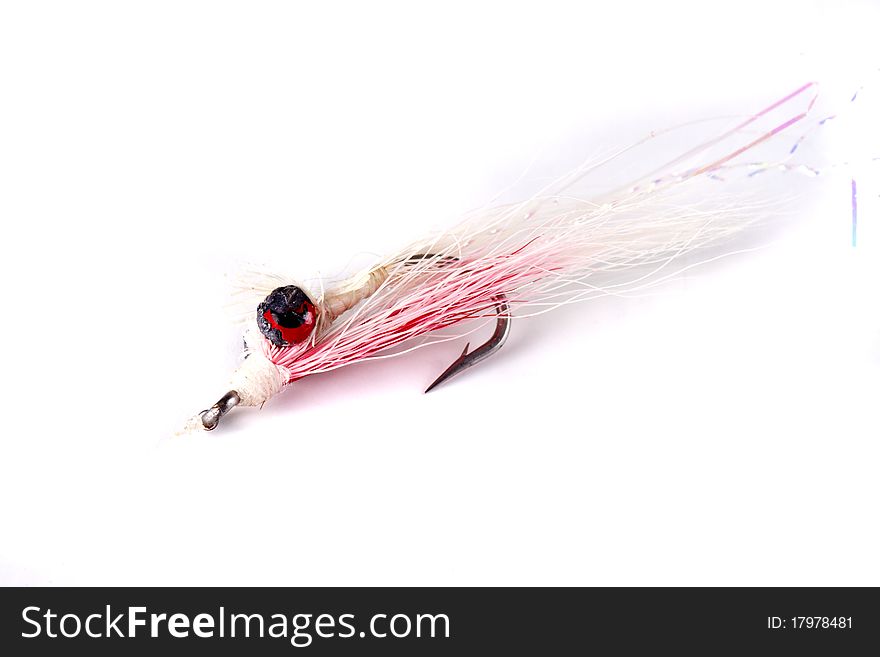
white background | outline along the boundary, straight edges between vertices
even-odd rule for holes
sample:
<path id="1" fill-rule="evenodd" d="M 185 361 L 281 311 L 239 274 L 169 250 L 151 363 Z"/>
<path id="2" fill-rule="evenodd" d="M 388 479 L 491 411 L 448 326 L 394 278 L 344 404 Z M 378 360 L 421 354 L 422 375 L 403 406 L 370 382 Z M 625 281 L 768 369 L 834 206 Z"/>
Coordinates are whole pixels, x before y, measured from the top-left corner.
<path id="1" fill-rule="evenodd" d="M 879 5 L 871 2 L 555 3 L 4 2 L 0 17 L 0 212 L 2 220 L 3 342 L 0 478 L 0 582 L 7 584 L 550 585 L 880 585 L 878 378 L 880 374 L 877 171 L 863 165 L 864 156 L 880 155 L 877 121 L 863 119 L 877 91 Z M 702 269 L 642 300 L 605 299 L 517 324 L 503 353 L 428 396 L 420 391 L 460 352 L 455 343 L 302 380 L 260 411 L 232 413 L 218 432 L 170 439 L 185 419 L 217 399 L 238 357 L 240 338 L 226 317 L 226 275 L 252 261 L 300 274 L 335 273 L 358 253 L 377 253 L 445 225 L 513 183 L 534 159 L 564 168 L 656 129 L 694 119 L 755 111 L 809 80 L 822 82 L 822 103 L 862 110 L 817 132 L 808 155 L 827 145 L 832 163 L 855 161 L 814 179 L 781 173 L 776 191 L 797 189 L 800 210 L 766 249 Z M 860 245 L 850 246 L 850 177 L 860 184 Z M 863 105 L 847 102 L 864 83 Z"/>

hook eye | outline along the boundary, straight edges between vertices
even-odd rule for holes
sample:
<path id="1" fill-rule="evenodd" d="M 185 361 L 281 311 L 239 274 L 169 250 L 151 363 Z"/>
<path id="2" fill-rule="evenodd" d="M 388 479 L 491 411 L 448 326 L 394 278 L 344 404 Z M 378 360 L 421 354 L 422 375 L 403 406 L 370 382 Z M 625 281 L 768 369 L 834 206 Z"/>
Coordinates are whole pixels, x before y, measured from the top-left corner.
<path id="1" fill-rule="evenodd" d="M 204 430 L 210 431 L 216 428 L 221 418 L 233 408 L 238 405 L 241 401 L 239 394 L 234 390 L 228 392 L 222 397 L 212 407 L 201 412 L 200 416 Z"/>

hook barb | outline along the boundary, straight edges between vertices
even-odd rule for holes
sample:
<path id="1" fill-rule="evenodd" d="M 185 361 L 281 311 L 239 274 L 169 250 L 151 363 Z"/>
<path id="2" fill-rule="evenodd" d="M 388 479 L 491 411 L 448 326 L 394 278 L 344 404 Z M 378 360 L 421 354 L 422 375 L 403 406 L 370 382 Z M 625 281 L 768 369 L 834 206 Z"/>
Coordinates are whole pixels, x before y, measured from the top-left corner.
<path id="1" fill-rule="evenodd" d="M 424 392 L 429 392 L 434 388 L 493 354 L 502 346 L 509 336 L 511 320 L 509 312 L 510 308 L 507 299 L 502 293 L 493 297 L 497 319 L 494 333 L 484 344 L 469 352 L 470 343 L 466 344 L 462 353 Z"/>

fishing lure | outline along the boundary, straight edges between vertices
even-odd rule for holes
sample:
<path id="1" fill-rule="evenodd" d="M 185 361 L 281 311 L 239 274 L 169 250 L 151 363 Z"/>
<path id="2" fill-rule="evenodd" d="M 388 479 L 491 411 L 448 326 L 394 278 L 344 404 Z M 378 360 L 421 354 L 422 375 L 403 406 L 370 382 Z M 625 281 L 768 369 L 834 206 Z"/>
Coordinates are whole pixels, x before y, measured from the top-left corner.
<path id="1" fill-rule="evenodd" d="M 188 427 L 212 431 L 234 406 L 261 406 L 286 386 L 306 376 L 373 358 L 399 354 L 442 339 L 438 331 L 479 318 L 496 323 L 490 340 L 471 351 L 470 346 L 427 388 L 427 392 L 498 351 L 509 335 L 512 317 L 538 314 L 566 304 L 608 294 L 626 294 L 653 285 L 683 270 L 675 266 L 685 255 L 719 242 L 756 221 L 757 209 L 714 193 L 709 201 L 686 201 L 685 190 L 701 180 L 721 178 L 734 168 L 748 166 L 751 173 L 784 164 L 741 163 L 738 157 L 804 119 L 816 100 L 811 82 L 627 185 L 595 198 L 584 198 L 573 191 L 579 181 L 657 134 L 597 162 L 583 166 L 528 200 L 475 212 L 453 229 L 409 245 L 343 281 L 314 290 L 294 281 L 268 276 L 249 281 L 248 288 L 260 299 L 244 333 L 245 357 L 219 401 L 190 420 Z M 761 123 L 780 111 L 790 115 L 758 130 Z"/>

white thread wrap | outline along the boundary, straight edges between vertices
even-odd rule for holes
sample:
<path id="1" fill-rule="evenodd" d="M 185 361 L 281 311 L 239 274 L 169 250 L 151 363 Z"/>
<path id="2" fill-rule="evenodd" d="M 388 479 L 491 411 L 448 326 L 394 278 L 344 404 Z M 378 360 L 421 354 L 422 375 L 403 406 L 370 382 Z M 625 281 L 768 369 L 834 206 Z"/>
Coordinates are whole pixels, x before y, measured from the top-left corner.
<path id="1" fill-rule="evenodd" d="M 286 368 L 278 366 L 271 362 L 263 351 L 262 346 L 262 337 L 255 327 L 248 330 L 245 336 L 245 340 L 248 347 L 246 358 L 234 373 L 230 382 L 230 389 L 235 390 L 241 399 L 241 405 L 259 407 L 280 391 L 290 378 L 290 374 Z"/>
<path id="2" fill-rule="evenodd" d="M 390 275 L 386 266 L 380 266 L 371 270 L 363 277 L 349 283 L 345 286 L 324 297 L 321 304 L 323 313 L 327 321 L 332 321 L 361 301 L 374 294 Z"/>

